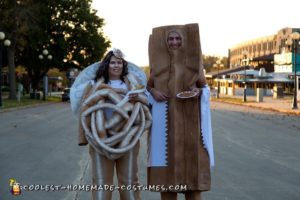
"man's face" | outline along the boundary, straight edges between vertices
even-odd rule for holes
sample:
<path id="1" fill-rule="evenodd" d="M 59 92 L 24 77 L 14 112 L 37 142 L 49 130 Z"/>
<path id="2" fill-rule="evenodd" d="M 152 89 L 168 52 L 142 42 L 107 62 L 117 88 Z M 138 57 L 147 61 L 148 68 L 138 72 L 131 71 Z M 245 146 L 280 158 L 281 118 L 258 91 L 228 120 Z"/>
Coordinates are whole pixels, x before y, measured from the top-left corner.
<path id="1" fill-rule="evenodd" d="M 180 46 L 181 48 L 182 43 L 182 39 L 180 35 L 176 32 L 170 32 L 168 36 L 167 41 L 169 49 L 175 50 L 179 48 Z"/>

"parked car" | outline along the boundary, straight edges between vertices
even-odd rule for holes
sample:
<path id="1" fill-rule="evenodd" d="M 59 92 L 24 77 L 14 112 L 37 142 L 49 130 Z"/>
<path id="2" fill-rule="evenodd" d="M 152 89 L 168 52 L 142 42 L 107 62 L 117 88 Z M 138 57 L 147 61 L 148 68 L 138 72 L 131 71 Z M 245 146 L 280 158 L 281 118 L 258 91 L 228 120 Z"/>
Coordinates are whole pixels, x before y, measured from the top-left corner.
<path id="1" fill-rule="evenodd" d="M 66 88 L 63 90 L 62 97 L 62 101 L 69 101 L 70 99 L 70 88 Z"/>

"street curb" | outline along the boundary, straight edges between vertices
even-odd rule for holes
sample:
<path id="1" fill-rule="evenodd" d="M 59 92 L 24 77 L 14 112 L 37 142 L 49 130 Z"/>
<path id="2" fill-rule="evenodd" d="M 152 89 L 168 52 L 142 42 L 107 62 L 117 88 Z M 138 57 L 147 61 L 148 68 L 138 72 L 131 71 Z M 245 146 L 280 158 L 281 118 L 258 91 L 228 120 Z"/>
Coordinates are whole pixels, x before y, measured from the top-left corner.
<path id="1" fill-rule="evenodd" d="M 296 113 L 296 112 L 289 111 L 273 108 L 266 107 L 256 106 L 239 103 L 227 101 L 221 100 L 214 100 L 216 99 L 210 101 L 214 102 L 212 101 L 216 102 L 220 102 L 230 104 L 238 105 L 247 107 L 256 108 L 258 109 L 271 111 L 276 112 L 282 113 L 290 115 L 300 116 L 300 113 Z"/>
<path id="2" fill-rule="evenodd" d="M 0 109 L 0 113 L 10 112 L 14 111 L 19 110 L 30 108 L 32 108 L 36 107 L 49 105 L 57 103 L 61 103 L 59 102 L 49 102 L 45 103 L 40 103 L 29 105 L 17 107 L 9 108 L 4 108 Z"/>

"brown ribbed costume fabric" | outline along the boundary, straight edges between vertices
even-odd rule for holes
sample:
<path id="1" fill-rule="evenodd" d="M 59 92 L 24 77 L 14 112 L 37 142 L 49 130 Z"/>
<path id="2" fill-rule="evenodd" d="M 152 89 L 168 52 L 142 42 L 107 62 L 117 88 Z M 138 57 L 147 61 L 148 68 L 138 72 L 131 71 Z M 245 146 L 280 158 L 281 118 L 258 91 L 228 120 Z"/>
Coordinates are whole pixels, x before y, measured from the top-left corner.
<path id="1" fill-rule="evenodd" d="M 203 72 L 199 31 L 198 24 L 189 24 L 183 25 L 166 26 L 154 28 L 149 39 L 149 57 L 151 70 L 151 74 L 148 85 L 169 95 L 168 106 L 168 121 L 167 144 L 166 150 L 168 157 L 168 167 L 148 167 L 148 185 L 187 185 L 188 190 L 205 191 L 210 189 L 210 170 L 208 154 L 206 150 L 203 146 L 200 130 L 199 98 L 180 99 L 176 97 L 177 93 L 188 90 L 196 86 L 203 86 L 205 79 Z M 182 46 L 176 50 L 169 50 L 167 46 L 167 36 L 170 31 L 176 31 L 182 36 Z"/>

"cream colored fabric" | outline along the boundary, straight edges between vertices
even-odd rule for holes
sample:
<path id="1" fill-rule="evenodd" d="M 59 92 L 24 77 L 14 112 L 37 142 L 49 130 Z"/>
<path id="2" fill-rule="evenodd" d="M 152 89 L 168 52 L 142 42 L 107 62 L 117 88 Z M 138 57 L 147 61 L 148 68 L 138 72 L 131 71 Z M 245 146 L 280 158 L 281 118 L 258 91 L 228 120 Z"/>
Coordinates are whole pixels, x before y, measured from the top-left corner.
<path id="1" fill-rule="evenodd" d="M 150 112 L 148 106 L 147 98 L 142 94 L 140 92 L 134 102 L 128 102 L 127 94 L 124 98 L 122 94 L 120 96 L 119 92 L 124 92 L 124 90 L 116 88 L 117 89 L 112 88 L 108 85 L 103 83 L 103 79 L 101 79 L 91 87 L 89 91 L 86 90 L 80 111 L 80 121 L 79 144 L 86 144 L 87 142 L 94 147 L 97 152 L 108 157 L 110 159 L 115 159 L 120 157 L 135 146 L 142 134 L 148 130 L 152 121 Z M 128 93 L 140 90 L 138 87 L 140 83 L 132 74 L 128 74 L 125 78 L 125 82 L 129 91 Z M 107 118 L 108 111 L 114 111 L 111 117 Z"/>
<path id="2" fill-rule="evenodd" d="M 104 185 L 115 186 L 113 183 L 114 171 L 116 169 L 118 180 L 118 187 L 124 186 L 128 186 L 139 185 L 138 176 L 138 164 L 139 142 L 133 149 L 120 158 L 116 160 L 111 160 L 99 154 L 90 146 L 90 154 L 92 162 L 92 169 L 93 185 L 104 186 Z M 120 194 L 120 200 L 140 200 L 140 192 L 132 190 L 119 190 Z M 93 200 L 112 200 L 112 191 L 101 190 L 99 191 L 93 191 L 92 194 Z"/>
<path id="3" fill-rule="evenodd" d="M 71 108 L 74 114 L 77 115 L 79 114 L 82 99 L 84 95 L 86 89 L 91 82 L 91 80 L 94 80 L 96 72 L 100 66 L 100 62 L 97 62 L 92 64 L 87 67 L 82 71 L 80 73 L 76 78 L 71 88 L 70 93 L 70 102 Z M 147 79 L 145 74 L 143 70 L 141 70 L 138 66 L 131 62 L 128 62 L 128 72 L 132 74 L 140 80 L 142 85 L 146 86 Z"/>

